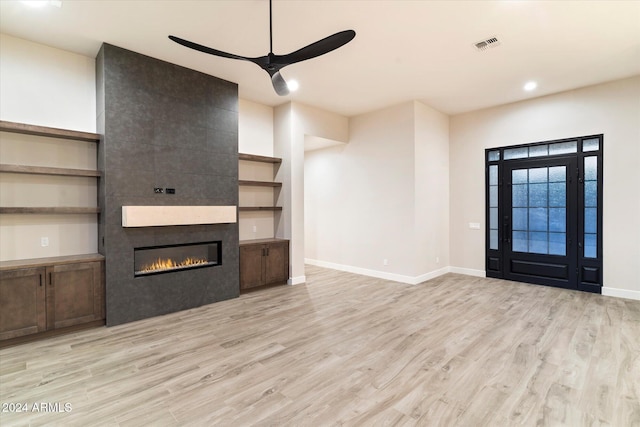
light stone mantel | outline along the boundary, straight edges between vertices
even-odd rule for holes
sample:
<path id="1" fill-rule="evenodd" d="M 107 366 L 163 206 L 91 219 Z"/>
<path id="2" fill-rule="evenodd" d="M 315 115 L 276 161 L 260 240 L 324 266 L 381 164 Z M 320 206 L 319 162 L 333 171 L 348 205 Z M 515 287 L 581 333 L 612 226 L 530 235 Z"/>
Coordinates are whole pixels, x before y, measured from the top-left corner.
<path id="1" fill-rule="evenodd" d="M 189 225 L 232 223 L 237 223 L 237 206 L 122 206 L 122 227 L 141 227 L 164 226 Z"/>

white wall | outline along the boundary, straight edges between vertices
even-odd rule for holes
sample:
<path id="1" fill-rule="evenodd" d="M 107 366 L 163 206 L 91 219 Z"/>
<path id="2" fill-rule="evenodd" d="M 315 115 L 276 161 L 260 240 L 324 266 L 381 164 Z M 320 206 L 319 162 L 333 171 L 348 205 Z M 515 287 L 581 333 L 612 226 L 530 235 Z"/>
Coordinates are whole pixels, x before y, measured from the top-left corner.
<path id="1" fill-rule="evenodd" d="M 239 98 L 239 109 L 238 152 L 266 156 L 273 156 L 273 128 L 274 112 L 272 107 L 267 106 Z M 261 239 L 274 237 L 275 231 L 274 212 L 264 211 L 247 211 L 239 213 L 239 240 Z M 274 189 L 267 187 L 239 187 L 239 206 L 271 206 L 274 202 Z M 239 161 L 239 180 L 273 181 L 274 177 L 274 166 L 270 164 L 245 161 Z"/>
<path id="2" fill-rule="evenodd" d="M 294 191 L 299 192 L 300 177 L 292 173 L 293 165 L 301 155 L 297 152 L 303 147 L 298 148 L 294 136 L 293 106 L 290 102 L 274 108 L 274 155 L 283 159 L 276 175 L 276 181 L 281 182 L 282 186 L 277 199 L 277 206 L 282 206 L 283 210 L 276 215 L 275 237 L 290 239 L 290 263 L 289 270 L 290 284 L 305 283 L 304 262 L 301 258 L 300 247 L 304 245 L 304 238 L 301 233 L 299 215 L 300 207 L 299 196 L 295 198 L 296 203 L 294 207 Z"/>
<path id="3" fill-rule="evenodd" d="M 238 152 L 266 156 L 273 156 L 273 123 L 274 113 L 272 107 L 267 106 L 243 99 L 239 99 L 238 136 Z"/>
<path id="4" fill-rule="evenodd" d="M 0 119 L 2 120 L 91 132 L 96 132 L 96 110 L 95 59 L 34 43 L 0 33 Z"/>
<path id="5" fill-rule="evenodd" d="M 0 120 L 92 132 L 96 130 L 95 65 L 94 59 L 26 41 L 2 34 L 0 38 Z M 0 260 L 11 260 L 91 253 L 97 252 L 97 215 L 14 215 L 2 214 L 0 218 Z M 0 177 L 0 206 L 97 206 L 96 178 L 84 178 L 2 173 Z M 96 169 L 96 144 L 92 143 L 31 136 L 4 132 L 0 132 L 0 163 L 83 169 Z M 41 237 L 49 238 L 49 246 L 41 246 Z"/>
<path id="6" fill-rule="evenodd" d="M 305 155 L 304 148 L 307 135 L 344 142 L 348 141 L 349 129 L 349 122 L 347 118 L 336 114 L 302 104 L 289 102 L 276 108 L 274 116 L 274 154 L 278 157 L 282 157 L 283 161 L 276 177 L 278 181 L 283 183 L 278 202 L 283 209 L 276 226 L 276 236 L 290 239 L 290 283 L 295 284 L 304 282 L 305 245 L 304 240 L 305 218 L 304 195 Z"/>
<path id="7" fill-rule="evenodd" d="M 484 149 L 494 147 L 604 133 L 604 186 L 603 227 L 604 293 L 640 298 L 640 204 L 640 76 L 631 78 L 452 117 L 451 122 L 450 204 L 451 214 L 451 262 L 453 266 L 484 271 L 484 207 Z M 482 230 L 468 229 L 468 222 L 482 223 Z"/>
<path id="8" fill-rule="evenodd" d="M 415 261 L 414 276 L 426 275 L 422 280 L 430 278 L 450 265 L 449 252 L 449 190 L 449 116 L 419 102 L 415 102 L 415 233 Z"/>
<path id="9" fill-rule="evenodd" d="M 308 152 L 305 159 L 305 214 L 312 216 L 304 224 L 307 239 L 305 255 L 308 259 L 341 266 L 400 275 L 409 275 L 413 270 L 413 258 L 410 252 L 413 246 L 414 176 L 414 134 L 413 103 L 409 102 L 352 118 L 350 122 L 350 139 L 346 146 Z M 388 265 L 383 265 L 386 258 Z"/>
<path id="10" fill-rule="evenodd" d="M 410 102 L 352 118 L 349 123 L 350 139 L 346 145 L 306 152 L 305 164 L 305 255 L 310 263 L 413 283 L 419 281 L 436 269 L 448 266 L 448 117 L 418 102 Z"/>
<path id="11" fill-rule="evenodd" d="M 346 143 L 349 138 L 349 120 L 345 117 L 332 112 L 309 106 L 297 102 L 292 104 L 295 122 L 299 128 L 303 135 L 307 135 Z"/>

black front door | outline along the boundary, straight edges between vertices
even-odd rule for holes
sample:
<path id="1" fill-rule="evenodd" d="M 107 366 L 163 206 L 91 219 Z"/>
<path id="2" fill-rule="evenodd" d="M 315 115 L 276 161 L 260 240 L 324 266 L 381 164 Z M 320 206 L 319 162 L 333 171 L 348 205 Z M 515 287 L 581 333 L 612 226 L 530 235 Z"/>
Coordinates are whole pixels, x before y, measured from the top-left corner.
<path id="1" fill-rule="evenodd" d="M 578 185 L 576 176 L 577 164 L 576 156 L 551 158 L 514 160 L 505 163 L 502 178 L 502 198 L 504 205 L 502 210 L 503 276 L 506 279 L 573 289 L 578 289 L 577 269 L 578 249 L 577 237 L 578 231 L 578 207 L 577 203 Z"/>
<path id="2" fill-rule="evenodd" d="M 603 285 L 603 134 L 490 149 L 486 149 L 486 276 L 600 293 Z"/>

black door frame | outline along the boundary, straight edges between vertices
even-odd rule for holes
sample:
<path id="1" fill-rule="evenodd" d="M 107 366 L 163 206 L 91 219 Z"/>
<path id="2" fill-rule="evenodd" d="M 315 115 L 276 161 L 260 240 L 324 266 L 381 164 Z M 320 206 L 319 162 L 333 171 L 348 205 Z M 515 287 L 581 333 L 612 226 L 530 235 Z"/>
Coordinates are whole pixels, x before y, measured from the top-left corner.
<path id="1" fill-rule="evenodd" d="M 602 242 L 603 232 L 602 222 L 603 210 L 603 134 L 538 142 L 534 143 L 486 149 L 485 154 L 486 175 L 485 190 L 486 209 L 485 268 L 487 277 L 515 280 L 545 285 L 564 287 L 588 292 L 601 293 L 603 282 Z M 566 285 L 547 280 L 536 280 L 525 277 L 515 277 L 506 272 L 507 249 L 505 219 L 506 211 L 505 188 L 510 182 L 506 176 L 505 170 L 519 164 L 523 165 L 540 160 L 541 163 L 565 158 L 575 158 L 575 170 L 567 172 L 574 183 L 575 192 L 568 196 L 575 200 L 577 207 L 577 218 L 567 218 L 567 226 L 575 230 L 575 239 L 571 241 L 575 255 L 571 263 L 570 280 Z M 595 257 L 585 257 L 585 158 L 595 157 L 597 166 L 597 224 Z M 540 155 L 540 149 L 564 144 L 575 144 L 575 151 L 557 154 L 548 154 Z M 525 150 L 524 156 L 505 159 L 505 153 Z M 497 206 L 490 206 L 490 199 L 495 200 L 497 192 Z M 493 175 L 493 182 L 490 182 L 490 175 Z"/>

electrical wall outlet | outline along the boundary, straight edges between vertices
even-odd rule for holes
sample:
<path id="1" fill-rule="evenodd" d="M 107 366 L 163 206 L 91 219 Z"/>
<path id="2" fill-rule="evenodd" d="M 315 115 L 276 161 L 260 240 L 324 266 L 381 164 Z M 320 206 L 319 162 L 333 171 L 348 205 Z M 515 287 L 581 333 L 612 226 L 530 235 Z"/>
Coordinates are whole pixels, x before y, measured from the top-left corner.
<path id="1" fill-rule="evenodd" d="M 388 264 L 388 259 L 383 259 L 383 265 L 387 266 Z"/>
<path id="2" fill-rule="evenodd" d="M 48 237 L 41 237 L 41 245 L 42 247 L 46 247 L 49 246 L 49 241 Z"/>
<path id="3" fill-rule="evenodd" d="M 255 233 L 257 232 L 257 226 L 255 225 L 254 224 L 252 229 L 254 234 Z"/>

